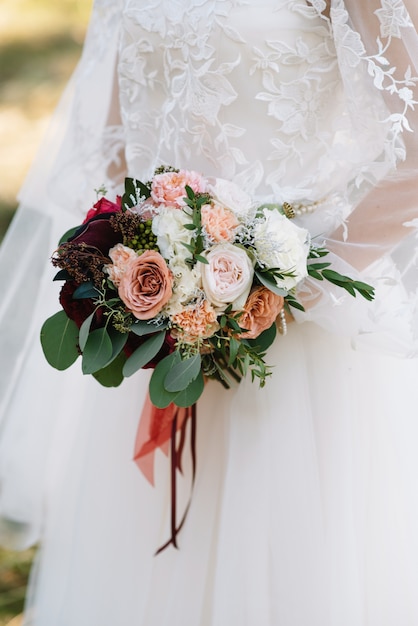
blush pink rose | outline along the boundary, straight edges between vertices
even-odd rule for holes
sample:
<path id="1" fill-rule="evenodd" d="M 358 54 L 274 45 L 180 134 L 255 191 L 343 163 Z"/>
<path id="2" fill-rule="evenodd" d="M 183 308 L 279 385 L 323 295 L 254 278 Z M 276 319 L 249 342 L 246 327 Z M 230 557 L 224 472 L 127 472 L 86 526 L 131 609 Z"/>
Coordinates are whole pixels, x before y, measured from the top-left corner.
<path id="1" fill-rule="evenodd" d="M 129 261 L 120 279 L 118 291 L 120 298 L 137 319 L 148 320 L 156 316 L 170 299 L 172 295 L 173 277 L 164 259 L 158 252 L 149 250 Z"/>
<path id="2" fill-rule="evenodd" d="M 186 194 L 185 186 L 189 186 L 196 193 L 203 193 L 206 189 L 206 183 L 204 178 L 198 173 L 194 171 L 184 170 L 177 172 L 168 172 L 156 175 L 152 180 L 151 191 L 151 197 L 155 203 L 160 204 L 178 207 L 179 208 L 185 206 L 184 198 Z"/>
<path id="3" fill-rule="evenodd" d="M 254 272 L 250 258 L 244 249 L 229 243 L 222 243 L 216 245 L 204 254 L 208 264 L 201 263 L 200 268 L 203 288 L 209 301 L 213 306 L 223 309 L 230 303 L 233 310 L 242 310 L 251 288 Z"/>
<path id="4" fill-rule="evenodd" d="M 232 211 L 215 202 L 213 205 L 204 205 L 201 210 L 202 223 L 205 228 L 207 233 L 212 240 L 216 242 L 229 242 L 233 240 L 236 230 L 239 225 L 239 221 Z"/>
<path id="5" fill-rule="evenodd" d="M 246 339 L 253 339 L 257 337 L 264 331 L 268 329 L 273 324 L 283 307 L 284 303 L 284 298 L 277 295 L 264 286 L 260 286 L 255 288 L 250 294 L 244 306 L 244 312 L 240 318 L 239 323 L 241 327 L 246 329 L 250 332 L 243 333 L 242 337 Z"/>

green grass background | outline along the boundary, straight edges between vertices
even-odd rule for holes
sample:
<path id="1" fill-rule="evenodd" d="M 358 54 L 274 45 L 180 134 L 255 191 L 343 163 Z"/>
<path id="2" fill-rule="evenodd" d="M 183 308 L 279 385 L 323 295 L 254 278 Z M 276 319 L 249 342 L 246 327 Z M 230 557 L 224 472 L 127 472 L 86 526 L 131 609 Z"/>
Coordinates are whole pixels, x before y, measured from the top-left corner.
<path id="1" fill-rule="evenodd" d="M 16 196 L 47 127 L 51 115 L 79 57 L 93 0 L 0 0 L 0 241 L 4 235 L 16 208 Z M 28 575 L 33 557 L 34 549 L 18 553 L 0 549 L 0 626 L 4 626 L 12 621 L 13 626 L 20 624 L 19 615 L 22 611 Z"/>

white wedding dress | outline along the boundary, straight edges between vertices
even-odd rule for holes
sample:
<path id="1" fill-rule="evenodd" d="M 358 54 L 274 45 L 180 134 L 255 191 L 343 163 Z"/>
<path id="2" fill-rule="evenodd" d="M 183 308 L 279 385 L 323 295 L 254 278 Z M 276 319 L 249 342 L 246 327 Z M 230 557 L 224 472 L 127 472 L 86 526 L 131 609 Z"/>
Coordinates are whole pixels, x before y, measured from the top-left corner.
<path id="1" fill-rule="evenodd" d="M 21 207 L 1 250 L 1 300 L 0 537 L 5 544 L 19 548 L 41 541 L 26 609 L 26 626 L 418 626 L 418 356 L 417 163 L 418 38 L 412 21 L 414 0 L 332 1 L 330 17 L 322 13 L 326 2 L 297 0 L 96 0 L 83 57 L 57 112 L 50 133 L 21 194 Z M 269 350 L 267 359 L 275 371 L 263 390 L 248 380 L 230 392 L 211 381 L 198 404 L 197 473 L 190 510 L 179 538 L 179 550 L 170 547 L 156 557 L 153 553 L 169 538 L 170 472 L 168 458 L 157 452 L 155 486 L 149 485 L 132 460 L 136 431 L 150 372 L 140 372 L 117 389 L 105 389 L 81 373 L 78 363 L 66 372 L 55 372 L 45 362 L 39 344 L 39 329 L 44 319 L 59 309 L 57 286 L 47 260 L 65 229 L 81 222 L 102 183 L 110 196 L 120 190 L 126 172 L 145 181 L 162 162 L 234 180 L 259 199 L 293 202 L 305 211 L 296 219 L 321 241 L 326 236 L 337 268 L 374 284 L 378 295 L 372 305 L 327 286 L 307 283 L 301 296 L 307 308 Z M 179 508 L 186 506 L 190 491 L 190 466 L 180 480 Z"/>

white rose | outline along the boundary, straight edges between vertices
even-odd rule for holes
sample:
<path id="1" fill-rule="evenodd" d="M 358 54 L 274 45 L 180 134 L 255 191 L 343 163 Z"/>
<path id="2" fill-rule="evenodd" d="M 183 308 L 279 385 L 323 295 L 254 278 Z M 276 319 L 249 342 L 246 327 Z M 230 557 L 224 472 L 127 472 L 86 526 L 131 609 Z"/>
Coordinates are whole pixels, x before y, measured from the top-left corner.
<path id="1" fill-rule="evenodd" d="M 307 276 L 307 259 L 310 247 L 310 237 L 308 231 L 297 226 L 277 210 L 264 209 L 263 212 L 265 220 L 256 224 L 254 230 L 255 247 L 259 263 L 266 268 L 278 268 L 284 272 L 289 272 L 294 276 L 277 279 L 278 287 L 289 291 Z"/>
<path id="2" fill-rule="evenodd" d="M 157 238 L 157 242 L 161 255 L 168 261 L 174 258 L 184 260 L 191 254 L 182 243 L 190 244 L 194 232 L 184 228 L 185 223 L 190 223 L 190 218 L 180 209 L 162 208 L 159 214 L 153 218 L 152 225 L 152 231 Z"/>
<path id="3" fill-rule="evenodd" d="M 169 302 L 165 308 L 165 312 L 170 316 L 174 315 L 181 312 L 185 305 L 198 296 L 201 292 L 202 285 L 200 272 L 198 264 L 192 269 L 183 262 L 178 259 L 169 264 L 174 277 L 173 290 L 173 294 Z"/>
<path id="4" fill-rule="evenodd" d="M 244 191 L 236 184 L 228 180 L 217 178 L 209 187 L 208 191 L 218 203 L 231 210 L 237 217 L 241 221 L 245 221 L 248 217 L 253 207 L 252 197 Z"/>
<path id="5" fill-rule="evenodd" d="M 213 306 L 222 310 L 232 303 L 232 310 L 240 310 L 244 305 L 252 286 L 254 270 L 250 259 L 245 250 L 230 243 L 224 243 L 215 246 L 204 254 L 209 264 L 199 264 L 202 277 L 202 285 L 208 299 Z"/>

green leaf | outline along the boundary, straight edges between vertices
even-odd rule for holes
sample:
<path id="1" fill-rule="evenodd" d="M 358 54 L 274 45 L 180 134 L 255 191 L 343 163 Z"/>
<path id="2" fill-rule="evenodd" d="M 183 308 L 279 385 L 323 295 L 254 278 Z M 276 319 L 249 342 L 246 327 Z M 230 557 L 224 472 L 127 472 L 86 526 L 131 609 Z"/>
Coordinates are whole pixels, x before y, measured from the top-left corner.
<path id="1" fill-rule="evenodd" d="M 303 306 L 300 302 L 295 299 L 291 298 L 288 296 L 287 298 L 286 296 L 286 301 L 288 305 L 288 306 L 292 306 L 294 308 L 304 312 L 305 310 Z"/>
<path id="2" fill-rule="evenodd" d="M 74 292 L 72 298 L 76 299 L 97 298 L 100 292 L 94 287 L 93 283 L 89 281 L 81 284 Z"/>
<path id="3" fill-rule="evenodd" d="M 317 280 L 322 281 L 324 280 L 324 277 L 318 272 L 308 267 L 308 275 Z"/>
<path id="4" fill-rule="evenodd" d="M 258 352 L 262 353 L 266 351 L 270 346 L 273 342 L 277 334 L 276 323 L 272 323 L 271 327 L 261 333 L 257 338 L 253 339 L 248 339 L 246 340 L 251 347 Z"/>
<path id="5" fill-rule="evenodd" d="M 97 372 L 93 373 L 93 377 L 104 387 L 117 387 L 121 384 L 124 379 L 123 372 L 123 367 L 126 360 L 126 355 L 122 352 L 108 365 Z"/>
<path id="6" fill-rule="evenodd" d="M 323 275 L 327 280 L 336 284 L 339 284 L 345 282 L 353 282 L 353 279 L 350 278 L 346 276 L 342 275 L 337 272 L 333 270 L 328 270 L 328 269 L 323 271 Z"/>
<path id="7" fill-rule="evenodd" d="M 161 348 L 164 342 L 166 331 L 162 331 L 153 335 L 140 346 L 135 351 L 126 361 L 123 371 L 124 376 L 128 377 L 146 365 L 154 358 Z"/>
<path id="8" fill-rule="evenodd" d="M 194 253 L 195 247 L 194 245 L 188 244 L 184 242 L 181 242 L 184 247 L 190 252 Z"/>
<path id="9" fill-rule="evenodd" d="M 255 271 L 256 276 L 260 283 L 266 287 L 271 291 L 277 295 L 282 296 L 286 296 L 288 292 L 285 290 L 278 287 L 276 282 L 273 281 L 268 278 L 265 274 L 258 271 Z"/>
<path id="10" fill-rule="evenodd" d="M 53 281 L 58 281 L 65 280 L 63 281 L 72 280 L 72 278 L 70 274 L 69 274 L 67 270 L 62 269 L 54 276 Z"/>
<path id="11" fill-rule="evenodd" d="M 240 333 L 242 330 L 239 324 L 235 318 L 229 317 L 227 322 L 229 327 L 236 332 Z"/>
<path id="12" fill-rule="evenodd" d="M 188 185 L 187 186 L 186 184 L 185 189 L 187 196 L 190 200 L 194 200 L 195 198 L 195 193 L 192 188 Z"/>
<path id="13" fill-rule="evenodd" d="M 234 362 L 237 356 L 240 349 L 241 343 L 240 341 L 239 341 L 233 337 L 231 337 L 229 344 L 229 356 L 228 365 L 231 366 Z"/>
<path id="14" fill-rule="evenodd" d="M 198 254 L 195 254 L 195 257 L 196 261 L 199 261 L 204 264 L 209 264 L 209 261 L 204 257 Z"/>
<path id="15" fill-rule="evenodd" d="M 168 392 L 164 387 L 164 380 L 167 374 L 174 365 L 179 362 L 181 358 L 179 352 L 175 351 L 160 361 L 155 368 L 150 380 L 149 387 L 149 391 L 151 402 L 158 408 L 166 408 L 175 398 L 177 394 Z"/>
<path id="16" fill-rule="evenodd" d="M 106 328 L 100 328 L 90 332 L 83 350 L 82 361 L 82 370 L 84 374 L 91 374 L 98 371 L 107 365 L 112 355 L 112 342 L 107 332 Z"/>
<path id="17" fill-rule="evenodd" d="M 120 354 L 127 342 L 129 334 L 127 333 L 122 333 L 111 326 L 109 329 L 108 327 L 108 332 L 112 345 L 112 353 L 110 358 L 109 363 L 112 361 Z"/>
<path id="18" fill-rule="evenodd" d="M 167 329 L 168 325 L 168 321 L 158 325 L 148 321 L 144 320 L 137 320 L 131 325 L 130 329 L 134 334 L 138 336 L 142 336 L 155 333 L 159 331 Z"/>
<path id="19" fill-rule="evenodd" d="M 189 358 L 185 359 L 174 365 L 167 375 L 164 381 L 164 386 L 167 391 L 172 392 L 179 392 L 185 390 L 193 380 L 195 380 L 199 373 L 201 368 L 201 355 L 199 353 Z"/>
<path id="20" fill-rule="evenodd" d="M 195 230 L 199 227 L 198 226 L 192 223 L 186 224 L 188 223 L 184 224 L 184 228 L 188 230 Z"/>
<path id="21" fill-rule="evenodd" d="M 331 263 L 326 262 L 324 263 L 309 263 L 307 267 L 309 271 L 311 269 L 318 270 L 324 269 L 331 266 Z"/>
<path id="22" fill-rule="evenodd" d="M 43 351 L 48 363 L 53 367 L 61 371 L 66 369 L 72 365 L 79 356 L 78 345 L 78 337 L 79 331 L 75 322 L 69 319 L 64 311 L 60 311 L 45 321 L 41 329 L 40 337 Z"/>
<path id="23" fill-rule="evenodd" d="M 95 311 L 85 319 L 79 331 L 79 338 L 78 342 L 81 350 L 83 352 L 87 341 L 90 330 L 91 324 L 95 314 Z"/>
<path id="24" fill-rule="evenodd" d="M 190 383 L 188 387 L 176 395 L 174 402 L 177 406 L 182 407 L 188 407 L 193 405 L 199 398 L 202 394 L 204 389 L 204 379 L 202 371 L 199 371 L 198 376 Z"/>
<path id="25" fill-rule="evenodd" d="M 77 231 L 80 227 L 80 225 L 73 227 L 64 233 L 64 234 L 60 239 L 58 245 L 59 246 L 62 244 L 67 242 Z"/>

